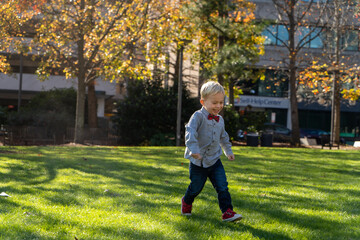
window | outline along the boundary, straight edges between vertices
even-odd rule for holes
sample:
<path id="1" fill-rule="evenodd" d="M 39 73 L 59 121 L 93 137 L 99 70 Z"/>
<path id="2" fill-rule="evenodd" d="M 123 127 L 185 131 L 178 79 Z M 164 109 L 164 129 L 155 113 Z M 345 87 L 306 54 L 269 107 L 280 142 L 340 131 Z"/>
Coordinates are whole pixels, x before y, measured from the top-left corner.
<path id="1" fill-rule="evenodd" d="M 304 47 L 311 48 L 324 48 L 324 41 L 325 37 L 322 28 L 318 28 L 300 27 L 295 34 L 295 40 L 297 45 L 301 41 Z M 274 45 L 281 46 L 288 42 L 289 38 L 289 34 L 286 25 L 269 25 L 263 32 L 263 36 L 265 36 L 265 45 Z"/>
<path id="2" fill-rule="evenodd" d="M 277 26 L 275 25 L 271 25 L 265 29 L 262 34 L 265 38 L 265 45 L 276 45 Z"/>
<path id="3" fill-rule="evenodd" d="M 319 27 L 314 28 L 310 27 L 306 27 L 302 26 L 304 27 L 299 27 L 295 34 L 295 45 L 301 42 L 304 47 L 309 48 L 315 48 L 319 49 L 324 48 L 326 42 L 327 47 L 334 48 L 336 43 L 334 42 L 335 36 L 333 31 L 328 29 L 327 30 Z M 270 45 L 283 46 L 289 40 L 289 36 L 288 31 L 286 25 L 270 25 L 264 30 L 262 35 L 265 36 L 265 45 Z M 350 51 L 360 51 L 360 38 L 358 30 L 346 30 L 341 36 L 341 48 Z"/>
<path id="4" fill-rule="evenodd" d="M 288 77 L 285 71 L 277 70 L 273 70 L 267 69 L 264 74 L 265 74 L 265 79 L 263 80 L 258 79 L 254 81 L 252 78 L 244 79 L 239 80 L 236 84 L 242 90 L 244 95 L 266 96 L 277 97 L 287 97 L 288 93 Z M 259 70 L 254 69 L 255 72 Z"/>
<path id="5" fill-rule="evenodd" d="M 301 41 L 301 45 L 304 45 L 304 47 L 309 47 L 309 38 L 308 33 L 309 35 L 310 29 L 307 27 L 299 27 L 295 33 L 295 44 L 298 45 Z"/>
<path id="6" fill-rule="evenodd" d="M 314 28 L 312 33 L 311 33 L 310 37 L 312 40 L 310 42 L 310 48 L 322 48 L 324 47 L 323 40 L 324 39 L 323 32 L 321 28 Z"/>
<path id="7" fill-rule="evenodd" d="M 340 34 L 340 44 L 341 50 L 355 51 L 359 51 L 359 31 L 355 30 L 345 30 L 344 32 Z M 336 45 L 335 39 L 335 32 L 332 30 L 328 29 L 326 32 L 322 34 L 324 39 L 326 39 L 326 43 L 327 47 L 331 49 L 335 49 Z"/>
<path id="8" fill-rule="evenodd" d="M 265 75 L 265 80 L 258 80 L 258 95 L 261 96 L 284 97 L 287 97 L 288 91 L 288 78 L 287 74 L 281 71 L 273 70 L 266 70 Z"/>
<path id="9" fill-rule="evenodd" d="M 341 46 L 346 50 L 353 51 L 357 51 L 359 48 L 359 33 L 358 31 L 350 30 L 349 31 L 345 31 L 347 32 L 341 37 Z"/>
<path id="10" fill-rule="evenodd" d="M 262 35 L 265 37 L 265 45 L 274 45 L 281 46 L 288 41 L 289 35 L 288 37 L 288 32 L 285 25 L 270 25 L 264 30 Z"/>
<path id="11" fill-rule="evenodd" d="M 296 44 L 298 44 L 301 40 L 304 47 L 311 48 L 323 48 L 323 37 L 322 30 L 321 28 L 301 27 L 300 27 L 296 33 L 295 36 L 296 40 Z"/>
<path id="12" fill-rule="evenodd" d="M 289 36 L 288 31 L 285 25 L 278 25 L 278 44 L 276 45 L 283 45 L 283 42 L 287 42 L 289 40 Z"/>

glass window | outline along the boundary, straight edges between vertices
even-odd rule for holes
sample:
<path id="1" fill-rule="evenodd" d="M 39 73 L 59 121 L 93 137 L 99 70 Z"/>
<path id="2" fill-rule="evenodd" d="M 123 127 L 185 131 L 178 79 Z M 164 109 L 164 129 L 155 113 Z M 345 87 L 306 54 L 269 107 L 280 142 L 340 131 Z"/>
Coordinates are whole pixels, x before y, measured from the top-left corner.
<path id="1" fill-rule="evenodd" d="M 323 48 L 324 46 L 324 38 L 326 37 L 321 28 L 319 28 L 299 27 L 296 33 L 295 34 L 295 39 L 297 45 L 301 40 L 301 44 L 305 47 L 316 48 Z"/>
<path id="2" fill-rule="evenodd" d="M 284 45 L 284 43 L 285 43 L 289 40 L 289 36 L 287 28 L 285 25 L 278 25 L 278 40 L 277 45 Z"/>
<path id="3" fill-rule="evenodd" d="M 319 2 L 324 3 L 328 1 L 329 0 L 313 0 L 313 3 L 315 3 Z M 299 2 L 306 2 L 306 3 L 311 1 L 309 0 L 302 0 Z"/>
<path id="4" fill-rule="evenodd" d="M 277 26 L 275 25 L 270 25 L 264 30 L 262 34 L 265 38 L 265 45 L 276 45 Z"/>
<path id="5" fill-rule="evenodd" d="M 288 32 L 285 25 L 270 25 L 264 30 L 262 34 L 265 38 L 265 45 L 276 45 L 281 46 L 288 41 L 289 37 Z"/>
<path id="6" fill-rule="evenodd" d="M 315 28 L 311 34 L 311 36 L 310 36 L 312 40 L 310 42 L 310 48 L 323 48 L 324 44 L 323 43 L 324 35 L 321 28 Z M 319 36 L 316 36 L 317 35 Z"/>
<path id="7" fill-rule="evenodd" d="M 266 70 L 265 75 L 265 80 L 258 80 L 258 95 L 261 96 L 286 97 L 287 97 L 288 91 L 288 79 L 287 74 L 281 71 L 271 70 Z"/>
<path id="8" fill-rule="evenodd" d="M 327 29 L 323 32 L 322 37 L 324 39 L 325 47 L 328 48 L 332 49 L 335 48 L 335 32 L 333 30 Z"/>
<path id="9" fill-rule="evenodd" d="M 258 82 L 261 80 L 255 81 L 254 81 L 251 79 L 244 79 L 237 82 L 237 86 L 241 89 L 244 95 L 257 95 L 258 93 Z"/>
<path id="10" fill-rule="evenodd" d="M 358 49 L 359 40 L 358 35 L 358 31 L 347 31 L 345 35 L 343 36 L 341 40 L 342 40 L 342 46 L 346 49 L 344 50 L 357 51 Z"/>
<path id="11" fill-rule="evenodd" d="M 340 35 L 340 42 L 342 50 L 357 51 L 359 50 L 359 31 L 353 30 L 349 30 Z M 330 29 L 328 29 L 321 34 L 321 38 L 325 40 L 323 42 L 324 46 L 326 42 L 326 47 L 331 49 L 335 49 L 336 47 L 335 39 L 336 39 L 335 35 L 335 31 Z"/>
<path id="12" fill-rule="evenodd" d="M 244 79 L 239 80 L 236 84 L 242 90 L 244 95 L 268 96 L 277 97 L 288 97 L 288 77 L 285 71 L 277 70 L 273 70 L 267 69 L 264 74 L 265 74 L 265 80 L 258 79 L 254 81 L 251 77 Z M 255 68 L 253 71 L 257 71 Z"/>
<path id="13" fill-rule="evenodd" d="M 301 45 L 303 45 L 305 47 L 309 47 L 309 37 L 308 35 L 310 31 L 311 30 L 307 27 L 299 27 L 296 32 L 295 35 L 295 44 L 298 45 L 301 41 Z"/>

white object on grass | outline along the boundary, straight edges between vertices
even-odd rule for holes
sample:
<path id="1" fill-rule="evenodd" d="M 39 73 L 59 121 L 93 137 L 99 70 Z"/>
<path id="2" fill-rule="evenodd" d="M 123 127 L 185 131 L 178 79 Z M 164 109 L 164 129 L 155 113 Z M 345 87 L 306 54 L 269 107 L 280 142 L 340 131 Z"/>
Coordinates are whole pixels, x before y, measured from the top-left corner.
<path id="1" fill-rule="evenodd" d="M 2 192 L 1 191 L 0 196 L 5 197 L 11 197 L 9 195 L 4 192 Z"/>

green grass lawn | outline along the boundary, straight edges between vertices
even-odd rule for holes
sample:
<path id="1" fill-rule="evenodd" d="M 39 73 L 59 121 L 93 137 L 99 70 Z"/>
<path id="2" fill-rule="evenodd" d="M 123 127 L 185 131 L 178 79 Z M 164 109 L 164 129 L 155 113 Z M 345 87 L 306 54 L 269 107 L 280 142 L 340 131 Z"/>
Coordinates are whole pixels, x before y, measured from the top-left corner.
<path id="1" fill-rule="evenodd" d="M 223 223 L 217 201 L 217 196 L 209 181 L 194 203 L 192 216 L 188 217 L 180 215 L 180 201 L 189 183 L 188 174 L 188 160 L 183 159 L 184 148 L 170 147 L 0 147 L 0 192 L 5 192 L 12 197 L 0 197 L 0 239 L 131 239 L 277 239 L 360 239 L 360 155 L 358 151 L 350 151 L 306 149 L 234 147 L 237 161 L 231 162 L 223 158 L 235 211 L 243 215 L 244 219 L 236 223 Z"/>

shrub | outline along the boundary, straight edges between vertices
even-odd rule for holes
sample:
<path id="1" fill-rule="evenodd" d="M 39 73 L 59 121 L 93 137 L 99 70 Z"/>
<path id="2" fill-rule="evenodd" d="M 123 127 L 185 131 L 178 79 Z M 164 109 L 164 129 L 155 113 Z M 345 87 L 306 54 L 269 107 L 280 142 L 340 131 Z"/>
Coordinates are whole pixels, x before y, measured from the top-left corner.
<path id="1" fill-rule="evenodd" d="M 73 127 L 74 123 L 76 106 L 76 91 L 71 88 L 69 89 L 55 89 L 38 93 L 33 97 L 29 103 L 22 108 L 20 112 L 11 112 L 8 116 L 8 124 L 14 126 L 35 126 L 46 127 L 48 131 L 48 135 L 51 136 L 55 133 L 65 133 L 67 127 Z"/>
<path id="2" fill-rule="evenodd" d="M 117 103 L 117 110 L 112 119 L 115 128 L 119 137 L 120 144 L 128 145 L 155 144 L 163 143 L 167 145 L 170 144 L 169 139 L 164 137 L 171 133 L 175 134 L 176 130 L 177 102 L 177 95 L 176 86 L 167 89 L 163 88 L 161 80 L 134 80 L 129 82 L 127 89 L 127 96 L 121 101 Z M 188 120 L 193 112 L 198 108 L 197 100 L 191 98 L 186 86 L 184 86 L 182 100 L 182 134 L 184 131 L 184 122 Z M 159 139 L 162 135 L 162 140 Z"/>
<path id="3" fill-rule="evenodd" d="M 8 111 L 4 108 L 0 106 L 0 125 L 2 125 L 6 124 L 7 120 L 7 114 L 5 113 Z"/>
<path id="4" fill-rule="evenodd" d="M 160 134 L 155 134 L 150 140 L 149 145 L 154 146 L 174 146 L 175 144 L 175 134 L 168 133 L 170 134 L 162 133 L 158 133 Z"/>
<path id="5" fill-rule="evenodd" d="M 264 124 L 267 120 L 267 116 L 266 112 L 259 112 L 247 111 L 240 115 L 240 120 L 239 124 L 240 128 L 239 129 L 250 132 L 254 131 L 258 131 L 262 130 Z"/>
<path id="6" fill-rule="evenodd" d="M 233 109 L 232 105 L 228 105 L 224 106 L 224 116 L 225 126 L 226 130 L 230 137 L 230 139 L 234 140 L 236 138 L 237 132 L 240 128 L 240 117 L 239 113 L 235 110 Z"/>

